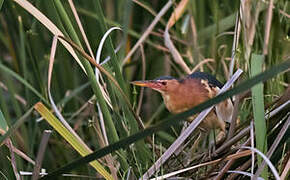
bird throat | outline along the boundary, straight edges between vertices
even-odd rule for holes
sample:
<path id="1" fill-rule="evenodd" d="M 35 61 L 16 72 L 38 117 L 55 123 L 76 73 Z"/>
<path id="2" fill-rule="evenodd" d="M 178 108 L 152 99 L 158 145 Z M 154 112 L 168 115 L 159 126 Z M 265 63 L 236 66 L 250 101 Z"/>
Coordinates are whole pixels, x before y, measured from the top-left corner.
<path id="1" fill-rule="evenodd" d="M 176 114 L 183 112 L 193 107 L 195 105 L 188 105 L 188 103 L 181 103 L 180 104 L 179 99 L 180 98 L 175 95 L 173 96 L 172 94 L 168 93 L 162 93 L 162 96 L 167 109 L 171 112 L 171 113 Z"/>

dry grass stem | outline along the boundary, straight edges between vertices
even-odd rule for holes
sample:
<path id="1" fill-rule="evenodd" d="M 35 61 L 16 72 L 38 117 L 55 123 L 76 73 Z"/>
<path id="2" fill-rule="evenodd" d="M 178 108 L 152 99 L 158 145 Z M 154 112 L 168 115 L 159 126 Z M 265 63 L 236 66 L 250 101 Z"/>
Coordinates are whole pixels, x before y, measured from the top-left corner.
<path id="1" fill-rule="evenodd" d="M 180 66 L 186 74 L 190 74 L 190 72 L 191 72 L 189 68 L 184 61 L 182 57 L 178 51 L 175 47 L 170 38 L 170 36 L 168 30 L 169 30 L 167 25 L 164 35 L 164 39 L 166 47 L 167 47 L 172 55 L 175 62 L 180 65 Z"/>
<path id="2" fill-rule="evenodd" d="M 105 140 L 100 125 L 99 126 L 97 115 L 95 111 L 93 109 L 93 125 L 96 131 L 99 144 L 101 148 L 108 146 L 108 139 Z M 113 154 L 109 154 L 104 157 L 105 161 L 106 159 L 107 165 L 105 166 L 108 166 L 112 175 L 114 179 L 118 179 L 117 172 L 118 171 L 116 165 L 116 163 L 112 155 Z M 91 108 L 94 109 L 94 107 Z"/>
<path id="3" fill-rule="evenodd" d="M 39 148 L 36 159 L 35 164 L 32 175 L 32 180 L 36 180 L 38 179 L 42 164 L 44 156 L 45 151 L 47 146 L 50 135 L 53 132 L 50 130 L 45 130 L 42 135 L 42 137 Z"/>
<path id="4" fill-rule="evenodd" d="M 212 165 L 221 161 L 226 160 L 233 160 L 243 157 L 248 156 L 252 153 L 248 150 L 246 150 L 244 151 L 238 152 L 238 153 L 227 156 L 225 159 L 218 159 L 211 161 L 196 165 L 197 166 L 194 166 L 180 170 L 164 175 L 163 175 L 159 177 L 151 179 L 153 180 L 159 180 L 171 177 L 172 176 L 185 172 L 191 170 L 201 167 L 209 165 Z"/>
<path id="5" fill-rule="evenodd" d="M 240 100 L 240 96 L 238 96 L 240 95 L 236 96 L 234 103 L 234 106 L 233 113 L 230 125 L 230 128 L 227 136 L 227 140 L 226 141 L 230 140 L 233 136 L 235 132 L 237 120 L 239 111 Z"/>
<path id="6" fill-rule="evenodd" d="M 285 179 L 287 175 L 288 173 L 289 175 L 290 163 L 290 158 L 289 158 L 287 163 L 280 177 L 282 179 L 280 180 L 285 180 Z"/>
<path id="7" fill-rule="evenodd" d="M 219 173 L 214 179 L 215 180 L 221 180 L 226 172 L 227 172 L 232 165 L 235 161 L 237 159 L 232 159 L 230 160 L 229 160 Z M 250 144 L 250 139 L 249 139 L 242 145 L 245 146 L 246 146 Z M 240 148 L 237 152 L 238 153 L 242 151 Z"/>
<path id="8" fill-rule="evenodd" d="M 27 101 L 21 96 L 19 94 L 15 93 L 14 95 L 15 99 L 16 99 L 22 104 L 25 106 L 27 105 Z M 0 87 L 6 91 L 8 91 L 8 89 L 6 85 L 2 82 L 0 80 Z"/>
<path id="9" fill-rule="evenodd" d="M 271 24 L 272 20 L 273 12 L 273 0 L 270 0 L 269 6 L 268 8 L 265 29 L 264 41 L 263 54 L 266 55 L 268 54 L 268 47 L 270 35 Z"/>
<path id="10" fill-rule="evenodd" d="M 208 59 L 205 59 L 198 63 L 191 71 L 191 73 L 192 73 L 198 70 L 198 69 L 202 69 L 200 68 L 205 64 L 209 63 L 210 62 L 215 62 L 215 60 L 210 58 L 206 58 Z"/>
<path id="11" fill-rule="evenodd" d="M 232 48 L 231 61 L 229 71 L 229 76 L 232 76 L 234 69 L 235 62 L 236 56 L 236 51 L 238 47 L 240 34 L 241 32 L 241 25 L 239 12 L 238 11 L 236 17 L 235 28 L 233 42 Z"/>
<path id="12" fill-rule="evenodd" d="M 188 74 L 190 73 L 190 69 L 189 68 L 186 64 L 182 57 L 178 51 L 175 47 L 173 43 L 170 38 L 169 30 L 179 19 L 182 16 L 188 2 L 188 0 L 182 0 L 178 5 L 177 7 L 171 15 L 166 27 L 164 34 L 164 41 L 166 46 L 169 50 L 172 55 L 175 62 L 180 65 L 180 66 L 184 71 L 184 72 Z"/>
<path id="13" fill-rule="evenodd" d="M 6 144 L 7 144 L 8 147 L 10 152 L 11 157 L 10 162 L 15 176 L 16 180 L 21 180 L 21 178 L 18 172 L 16 162 L 15 156 L 13 150 L 13 145 L 11 140 L 9 139 L 8 139 Z"/>
<path id="14" fill-rule="evenodd" d="M 167 11 L 171 6 L 172 5 L 172 1 L 170 1 L 172 0 L 168 1 L 166 5 L 165 5 L 154 19 L 152 22 L 143 34 L 139 39 L 135 45 L 133 47 L 129 53 L 127 54 L 122 63 L 124 65 L 137 49 L 143 42 L 148 36 L 152 31 L 155 26 L 161 18 Z"/>
<path id="15" fill-rule="evenodd" d="M 70 6 L 75 18 L 81 33 L 87 47 L 90 54 L 93 59 L 94 57 L 94 56 L 88 40 L 85 32 L 79 17 L 76 9 L 74 4 L 72 0 L 68 0 Z"/>
<path id="16" fill-rule="evenodd" d="M 146 59 L 143 45 L 141 43 L 140 47 L 142 63 L 142 80 L 145 80 L 146 74 Z M 144 94 L 144 87 L 141 87 L 139 98 L 137 107 L 136 114 L 139 115 L 140 113 L 142 102 Z"/>

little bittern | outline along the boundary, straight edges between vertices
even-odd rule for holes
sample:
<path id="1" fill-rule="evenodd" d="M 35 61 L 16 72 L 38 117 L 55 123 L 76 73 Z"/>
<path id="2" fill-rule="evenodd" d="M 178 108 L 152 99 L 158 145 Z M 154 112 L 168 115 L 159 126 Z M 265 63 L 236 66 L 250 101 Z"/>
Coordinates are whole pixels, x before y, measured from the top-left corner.
<path id="1" fill-rule="evenodd" d="M 219 82 L 216 78 L 209 74 L 201 72 L 196 72 L 184 77 L 186 78 L 179 79 L 169 76 L 164 76 L 153 80 L 141 81 L 136 81 L 132 82 L 134 85 L 152 88 L 153 89 L 161 93 L 165 104 L 167 108 L 170 112 L 175 114 L 183 112 L 196 106 L 202 103 L 215 96 L 216 96 L 223 84 Z M 225 122 L 230 122 L 233 110 L 233 106 L 231 100 L 229 99 L 225 101 L 215 106 L 215 107 L 200 124 L 200 128 L 206 130 L 218 128 L 225 132 Z M 187 119 L 191 121 L 197 116 L 195 115 Z"/>

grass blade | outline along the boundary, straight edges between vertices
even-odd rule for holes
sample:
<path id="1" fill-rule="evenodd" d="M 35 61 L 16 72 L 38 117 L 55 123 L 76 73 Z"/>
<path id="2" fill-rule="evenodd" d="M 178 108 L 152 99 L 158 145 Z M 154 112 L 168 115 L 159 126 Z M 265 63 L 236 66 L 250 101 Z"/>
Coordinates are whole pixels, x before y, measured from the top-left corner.
<path id="1" fill-rule="evenodd" d="M 0 62 L 0 71 L 1 69 L 4 73 L 5 72 L 10 75 L 16 79 L 30 90 L 38 97 L 48 105 L 49 104 L 47 100 L 28 82 L 15 72 L 10 69 L 4 65 Z"/>
<path id="2" fill-rule="evenodd" d="M 4 0 L 0 0 L 0 11 L 4 2 Z"/>
<path id="3" fill-rule="evenodd" d="M 0 146 L 2 145 L 4 141 L 12 135 L 17 129 L 18 128 L 26 121 L 28 116 L 30 115 L 33 110 L 33 107 L 32 107 L 28 110 L 27 110 L 25 114 L 17 120 L 15 124 L 13 124 L 13 126 L 9 128 L 9 129 L 4 135 L 0 137 Z M 4 116 L 0 117 L 2 120 L 3 121 L 2 117 Z M 5 124 L 3 123 L 2 123 L 3 125 Z M 2 126 L 1 128 L 3 128 Z"/>
<path id="4" fill-rule="evenodd" d="M 255 132 L 256 145 L 257 149 L 261 151 L 262 153 L 266 153 L 267 151 L 267 130 L 265 118 L 264 104 L 264 100 L 263 83 L 260 83 L 252 87 L 252 101 L 254 118 Z M 261 72 L 262 72 L 262 67 L 264 59 L 263 55 L 261 55 L 253 54 L 251 60 L 251 77 L 253 77 Z M 267 177 L 267 170 L 266 167 L 262 173 L 262 177 L 266 179 Z M 262 161 L 262 157 L 258 157 L 258 164 L 260 165 Z"/>
<path id="5" fill-rule="evenodd" d="M 0 134 L 4 134 L 8 129 L 8 126 L 3 114 L 0 108 Z M 0 144 L 1 146 L 1 142 Z"/>
<path id="6" fill-rule="evenodd" d="M 63 36 L 63 34 L 47 17 L 31 4 L 28 1 L 24 0 L 13 0 L 21 6 L 37 19 L 50 31 L 55 35 L 59 35 Z M 79 60 L 76 54 L 70 45 L 64 41 L 61 40 L 61 42 L 67 49 L 78 63 L 82 68 L 85 72 L 85 70 Z"/>

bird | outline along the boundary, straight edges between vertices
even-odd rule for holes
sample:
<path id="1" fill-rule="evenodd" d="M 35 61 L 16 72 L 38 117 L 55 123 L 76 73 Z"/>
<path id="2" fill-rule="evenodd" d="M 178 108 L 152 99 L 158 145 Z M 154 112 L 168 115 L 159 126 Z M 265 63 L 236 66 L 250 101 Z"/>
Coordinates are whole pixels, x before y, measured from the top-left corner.
<path id="1" fill-rule="evenodd" d="M 150 88 L 161 93 L 164 103 L 166 107 L 171 113 L 176 114 L 181 113 L 188 110 L 193 108 L 198 105 L 216 96 L 220 90 L 224 85 L 219 81 L 212 75 L 208 73 L 202 72 L 195 72 L 184 77 L 179 79 L 171 76 L 164 76 L 157 78 L 153 80 L 135 81 L 132 82 L 133 85 Z M 219 129 L 223 132 L 227 131 L 226 130 L 226 122 L 231 122 L 231 117 L 233 113 L 233 105 L 230 98 L 216 105 L 200 124 L 199 128 L 204 131 L 208 131 L 212 129 Z M 189 122 L 193 121 L 197 115 L 194 115 L 187 118 Z"/>

